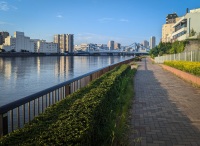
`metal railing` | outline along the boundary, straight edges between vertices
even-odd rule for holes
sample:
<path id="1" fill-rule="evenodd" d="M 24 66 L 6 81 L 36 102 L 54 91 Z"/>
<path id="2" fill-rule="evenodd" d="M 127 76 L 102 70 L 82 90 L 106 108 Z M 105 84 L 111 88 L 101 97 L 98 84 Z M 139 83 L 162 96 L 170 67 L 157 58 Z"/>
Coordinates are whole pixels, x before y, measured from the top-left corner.
<path id="1" fill-rule="evenodd" d="M 85 74 L 62 83 L 39 92 L 23 98 L 13 102 L 0 107 L 0 137 L 9 133 L 15 130 L 24 126 L 24 124 L 29 122 L 35 117 L 40 114 L 44 112 L 46 108 L 54 104 L 63 99 L 68 95 L 73 93 L 79 89 L 86 86 L 88 83 L 104 74 L 105 73 L 113 69 L 117 66 L 124 64 L 130 63 L 132 59 L 129 59 L 124 61 L 113 64 Z"/>
<path id="2" fill-rule="evenodd" d="M 155 60 L 154 58 L 155 63 L 163 63 L 165 61 L 171 61 L 175 60 L 180 61 L 189 61 L 196 62 L 200 62 L 200 50 L 194 50 L 196 51 L 181 52 L 183 53 L 173 54 L 163 56 L 155 57 Z"/>

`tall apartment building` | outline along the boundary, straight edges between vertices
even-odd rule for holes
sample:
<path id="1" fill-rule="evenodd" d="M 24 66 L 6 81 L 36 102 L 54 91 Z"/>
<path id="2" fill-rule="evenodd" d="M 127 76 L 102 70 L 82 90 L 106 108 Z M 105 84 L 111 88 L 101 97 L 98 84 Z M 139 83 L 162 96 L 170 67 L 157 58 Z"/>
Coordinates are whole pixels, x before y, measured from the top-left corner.
<path id="1" fill-rule="evenodd" d="M 174 14 L 168 14 L 166 18 L 166 25 L 165 23 L 162 27 L 162 42 L 171 42 L 172 38 L 172 33 L 174 32 L 174 28 L 172 26 L 180 19 L 176 13 L 172 13 Z"/>
<path id="2" fill-rule="evenodd" d="M 58 35 L 54 35 L 54 43 L 57 43 L 58 44 L 58 48 L 60 53 L 68 52 L 69 53 L 73 53 L 74 51 L 74 35 L 72 34 L 56 34 Z"/>
<path id="3" fill-rule="evenodd" d="M 114 50 L 114 46 L 115 42 L 111 40 L 111 41 L 108 42 L 108 46 L 109 50 Z"/>
<path id="4" fill-rule="evenodd" d="M 146 40 L 145 40 L 141 43 L 145 48 L 149 48 L 149 42 Z"/>
<path id="5" fill-rule="evenodd" d="M 7 32 L 0 32 L 0 44 L 1 46 L 4 42 L 5 44 L 5 38 L 9 36 L 9 33 Z"/>
<path id="6" fill-rule="evenodd" d="M 171 14 L 168 14 L 166 17 L 166 24 L 176 23 L 174 22 L 176 22 L 176 18 L 179 16 L 175 13 Z"/>
<path id="7" fill-rule="evenodd" d="M 155 36 L 152 36 L 150 39 L 150 49 L 154 48 L 156 45 L 156 40 Z"/>
<path id="8" fill-rule="evenodd" d="M 200 20 L 200 8 L 196 9 L 190 10 L 190 12 L 186 13 L 186 15 L 180 18 L 181 19 L 172 26 L 173 27 L 175 31 L 172 34 L 173 41 L 177 41 L 176 40 L 180 41 L 190 38 L 194 39 L 198 37 L 200 37 L 200 26 L 199 28 Z"/>
<path id="9" fill-rule="evenodd" d="M 121 44 L 116 42 L 114 44 L 114 49 L 120 49 L 121 48 Z"/>

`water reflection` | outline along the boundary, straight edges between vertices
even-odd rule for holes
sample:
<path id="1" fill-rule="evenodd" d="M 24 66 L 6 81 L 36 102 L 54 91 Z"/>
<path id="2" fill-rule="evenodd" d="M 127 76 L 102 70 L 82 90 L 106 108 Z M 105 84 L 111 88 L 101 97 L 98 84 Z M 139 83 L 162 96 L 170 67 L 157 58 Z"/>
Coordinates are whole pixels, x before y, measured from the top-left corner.
<path id="1" fill-rule="evenodd" d="M 0 56 L 0 106 L 10 102 L 40 91 L 58 84 L 70 79 L 95 70 L 103 67 L 129 58 L 130 57 L 112 56 L 79 56 L 71 57 L 73 56 L 68 57 L 64 56 L 58 57 L 60 56 L 47 56 L 45 57 L 24 57 L 2 58 Z"/>

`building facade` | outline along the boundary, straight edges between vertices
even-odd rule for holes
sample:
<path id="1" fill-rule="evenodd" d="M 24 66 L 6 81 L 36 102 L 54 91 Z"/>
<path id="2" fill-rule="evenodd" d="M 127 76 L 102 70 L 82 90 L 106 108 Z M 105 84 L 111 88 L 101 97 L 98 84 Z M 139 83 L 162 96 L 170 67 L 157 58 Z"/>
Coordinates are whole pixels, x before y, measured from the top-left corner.
<path id="1" fill-rule="evenodd" d="M 189 10 L 191 11 L 184 16 L 172 26 L 174 28 L 174 32 L 172 34 L 173 41 L 177 41 L 176 40 L 180 41 L 192 38 L 196 38 L 200 37 L 200 7 L 199 9 Z"/>
<path id="2" fill-rule="evenodd" d="M 0 45 L 3 45 L 5 42 L 5 37 L 6 39 L 9 35 L 9 33 L 8 32 L 0 32 Z"/>
<path id="3" fill-rule="evenodd" d="M 107 47 L 108 45 L 109 50 L 114 50 L 114 46 L 115 42 L 111 40 L 110 42 L 109 40 Z"/>
<path id="4" fill-rule="evenodd" d="M 54 43 L 57 43 L 58 45 L 59 52 L 62 53 L 66 52 L 67 53 L 73 53 L 74 51 L 74 35 L 72 34 L 56 34 L 58 35 L 54 35 Z"/>
<path id="5" fill-rule="evenodd" d="M 175 13 L 171 13 L 173 14 L 168 14 L 166 17 L 166 24 L 176 23 L 176 18 L 178 18 L 178 15 Z"/>
<path id="6" fill-rule="evenodd" d="M 49 42 L 44 41 L 46 40 L 40 40 L 38 41 L 37 42 L 37 48 L 36 52 L 41 53 L 57 53 L 58 51 L 57 43 Z"/>
<path id="7" fill-rule="evenodd" d="M 152 36 L 150 39 L 150 49 L 154 48 L 156 45 L 156 40 L 155 36 Z"/>
<path id="8" fill-rule="evenodd" d="M 145 48 L 149 48 L 149 42 L 146 40 L 145 40 L 141 43 Z"/>
<path id="9" fill-rule="evenodd" d="M 35 42 L 30 39 L 30 37 L 28 37 L 24 36 L 24 32 L 20 32 L 16 31 L 15 33 L 14 31 L 14 35 L 13 37 L 11 36 L 7 36 L 9 37 L 5 38 L 5 43 L 0 47 L 6 51 L 24 52 L 34 52 L 35 46 L 34 42 L 35 44 Z"/>
<path id="10" fill-rule="evenodd" d="M 121 49 L 121 44 L 116 42 L 114 44 L 114 49 Z"/>
<path id="11" fill-rule="evenodd" d="M 160 41 L 165 42 L 171 42 L 172 38 L 172 33 L 174 32 L 174 28 L 172 26 L 180 19 L 176 13 L 172 13 L 174 14 L 168 14 L 166 18 L 166 25 L 165 23 L 162 27 L 162 40 Z"/>

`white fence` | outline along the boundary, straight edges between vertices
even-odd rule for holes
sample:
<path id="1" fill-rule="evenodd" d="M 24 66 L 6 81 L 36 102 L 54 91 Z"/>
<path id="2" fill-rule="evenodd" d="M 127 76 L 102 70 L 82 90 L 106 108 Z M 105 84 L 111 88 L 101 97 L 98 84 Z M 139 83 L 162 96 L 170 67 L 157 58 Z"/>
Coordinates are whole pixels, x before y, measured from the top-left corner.
<path id="1" fill-rule="evenodd" d="M 180 61 L 178 60 L 185 61 L 200 62 L 200 50 L 195 50 L 197 51 L 182 52 L 183 53 L 173 54 L 163 56 L 155 57 L 154 61 L 156 62 L 154 63 L 163 63 L 165 61 L 171 61 L 175 60 Z"/>

